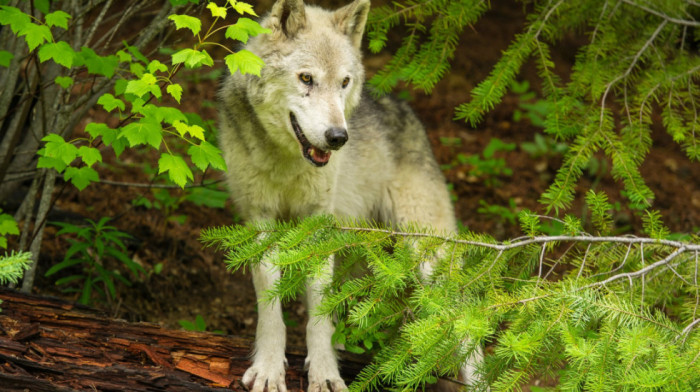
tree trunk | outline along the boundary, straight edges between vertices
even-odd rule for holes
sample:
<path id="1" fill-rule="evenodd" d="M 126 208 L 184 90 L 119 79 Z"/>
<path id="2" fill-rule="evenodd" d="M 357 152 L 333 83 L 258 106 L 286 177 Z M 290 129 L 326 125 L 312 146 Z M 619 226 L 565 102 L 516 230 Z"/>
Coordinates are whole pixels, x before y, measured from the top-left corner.
<path id="1" fill-rule="evenodd" d="M 252 341 L 244 338 L 207 333 L 165 329 L 152 323 L 132 323 L 110 319 L 87 307 L 55 299 L 23 294 L 0 289 L 1 308 L 0 319 L 0 385 L 3 391 L 193 391 L 245 390 L 239 382 L 247 367 Z M 304 355 L 300 350 L 289 350 L 287 356 L 289 363 L 286 379 L 290 391 L 304 390 L 308 386 L 303 369 Z M 341 360 L 341 370 L 348 383 L 364 366 L 357 358 Z"/>

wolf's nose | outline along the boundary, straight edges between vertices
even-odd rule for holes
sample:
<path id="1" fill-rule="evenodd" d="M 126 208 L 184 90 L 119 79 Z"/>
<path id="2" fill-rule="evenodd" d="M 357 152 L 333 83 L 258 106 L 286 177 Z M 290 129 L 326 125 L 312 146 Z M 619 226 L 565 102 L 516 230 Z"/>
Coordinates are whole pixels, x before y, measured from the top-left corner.
<path id="1" fill-rule="evenodd" d="M 337 127 L 333 127 L 328 129 L 325 133 L 326 140 L 330 148 L 336 150 L 343 146 L 348 140 L 348 135 L 346 129 Z"/>

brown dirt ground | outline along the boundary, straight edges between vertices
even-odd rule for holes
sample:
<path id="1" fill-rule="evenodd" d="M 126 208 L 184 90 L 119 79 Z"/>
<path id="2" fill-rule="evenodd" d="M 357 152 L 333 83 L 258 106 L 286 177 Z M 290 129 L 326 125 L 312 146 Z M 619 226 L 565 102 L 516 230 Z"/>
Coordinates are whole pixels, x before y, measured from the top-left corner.
<path id="1" fill-rule="evenodd" d="M 88 217 L 96 220 L 104 216 L 113 217 L 113 224 L 134 237 L 128 243 L 132 258 L 150 272 L 157 263 L 163 263 L 163 273 L 132 278 L 133 287 L 119 287 L 120 297 L 116 303 L 102 305 L 112 315 L 129 320 L 157 322 L 178 329 L 178 320 L 193 320 L 201 314 L 210 330 L 222 330 L 229 334 L 253 337 L 256 313 L 251 279 L 240 271 L 232 275 L 226 271 L 222 255 L 210 249 L 203 249 L 198 237 L 201 228 L 231 224 L 234 216 L 230 204 L 223 210 L 200 207 L 185 201 L 175 213 L 187 216 L 185 223 L 169 222 L 161 211 L 132 206 L 131 201 L 142 194 L 149 196 L 150 192 L 145 189 L 96 184 L 79 193 L 71 186 L 63 188 L 56 205 L 59 216 L 77 223 L 77 217 Z M 486 76 L 502 51 L 524 23 L 522 4 L 498 1 L 482 20 L 465 32 L 451 71 L 430 95 L 404 88 L 412 96 L 411 104 L 425 124 L 439 162 L 444 165 L 453 162 L 458 154 L 479 154 L 492 138 L 516 144 L 532 140 L 540 130 L 525 120 L 513 121 L 513 113 L 519 103 L 518 95 L 509 94 L 475 129 L 453 119 L 454 107 L 468 99 L 469 91 Z M 512 176 L 499 176 L 499 186 L 485 186 L 483 179 L 469 176 L 464 165 L 445 170 L 448 181 L 454 185 L 456 212 L 460 221 L 471 230 L 490 233 L 497 238 L 520 236 L 518 226 L 477 212 L 481 199 L 492 205 L 507 206 L 512 198 L 517 209 L 526 208 L 543 211 L 537 200 L 549 184 L 561 159 L 557 156 L 533 159 L 519 148 L 511 152 L 498 154 L 513 171 Z M 678 147 L 664 132 L 656 131 L 655 144 L 641 170 L 657 196 L 655 207 L 660 209 L 672 231 L 683 232 L 697 231 L 700 224 L 700 165 L 688 161 Z M 67 247 L 65 239 L 55 237 L 55 228 L 49 228 L 42 254 L 36 292 L 62 295 L 51 279 L 42 277 L 48 266 L 61 261 Z M 205 118 L 215 119 L 215 111 L 210 104 L 215 100 L 216 80 L 202 78 L 196 83 L 188 83 L 186 110 L 195 111 Z M 111 160 L 114 170 L 101 172 L 101 178 L 130 182 L 149 182 L 140 163 L 150 157 L 126 152 L 118 161 Z M 287 306 L 290 345 L 301 345 L 303 341 L 304 308 L 300 303 Z M 579 187 L 578 197 L 591 187 L 605 190 L 613 201 L 621 201 L 620 188 L 607 174 L 599 178 L 584 176 Z M 578 41 L 573 36 L 559 46 L 554 54 L 564 77 L 573 60 Z M 624 208 L 615 217 L 621 229 L 639 233 L 640 219 Z M 369 75 L 388 59 L 387 54 L 365 57 Z M 533 65 L 528 63 L 520 77 L 536 86 L 537 78 Z M 441 136 L 461 138 L 461 146 L 445 146 L 440 141 Z M 578 199 L 572 210 L 573 214 L 582 211 L 582 204 Z M 99 119 L 104 115 L 94 112 L 92 117 Z M 267 9 L 266 5 L 257 5 L 256 9 Z M 174 196 L 181 195 L 180 191 L 172 190 Z"/>

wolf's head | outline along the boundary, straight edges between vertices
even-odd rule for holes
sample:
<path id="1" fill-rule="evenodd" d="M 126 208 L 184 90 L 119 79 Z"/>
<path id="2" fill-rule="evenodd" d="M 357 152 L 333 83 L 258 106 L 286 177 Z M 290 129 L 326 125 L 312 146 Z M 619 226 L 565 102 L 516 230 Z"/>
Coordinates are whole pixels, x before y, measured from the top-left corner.
<path id="1" fill-rule="evenodd" d="M 340 149 L 353 135 L 348 134 L 347 119 L 359 101 L 364 80 L 364 74 L 361 58 L 360 46 L 370 4 L 369 0 L 356 0 L 347 6 L 331 12 L 314 6 L 306 6 L 302 0 L 278 0 L 261 24 L 271 30 L 270 34 L 260 35 L 250 40 L 246 48 L 261 57 L 266 62 L 259 78 L 248 78 L 248 92 L 251 103 L 269 135 L 278 144 L 286 149 L 293 149 L 317 167 L 324 166 L 330 159 L 331 151 Z"/>

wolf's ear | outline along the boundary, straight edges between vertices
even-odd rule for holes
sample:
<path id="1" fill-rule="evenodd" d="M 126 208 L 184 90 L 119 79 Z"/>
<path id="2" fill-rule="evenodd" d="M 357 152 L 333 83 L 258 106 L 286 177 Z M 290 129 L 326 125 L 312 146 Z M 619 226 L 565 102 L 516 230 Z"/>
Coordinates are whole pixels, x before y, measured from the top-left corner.
<path id="1" fill-rule="evenodd" d="M 334 16 L 334 20 L 340 31 L 348 36 L 353 44 L 356 48 L 360 47 L 362 38 L 370 7 L 370 0 L 355 0 L 350 4 L 335 11 Z"/>
<path id="2" fill-rule="evenodd" d="M 274 5 L 270 13 L 266 27 L 270 28 L 274 34 L 282 34 L 288 38 L 292 38 L 301 30 L 305 27 L 306 23 L 305 5 L 302 0 L 278 0 Z"/>

